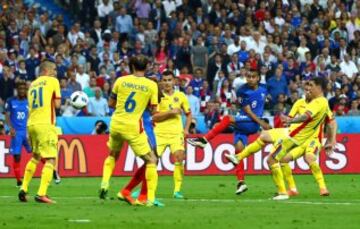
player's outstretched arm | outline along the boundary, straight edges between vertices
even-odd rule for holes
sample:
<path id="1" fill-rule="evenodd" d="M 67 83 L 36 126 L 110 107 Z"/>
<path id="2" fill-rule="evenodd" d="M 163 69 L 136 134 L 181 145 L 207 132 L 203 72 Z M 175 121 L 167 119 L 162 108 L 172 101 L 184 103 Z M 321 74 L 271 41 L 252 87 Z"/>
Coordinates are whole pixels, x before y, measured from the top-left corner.
<path id="1" fill-rule="evenodd" d="M 170 118 L 172 118 L 172 117 L 182 113 L 182 110 L 180 108 L 177 108 L 173 109 L 169 111 L 164 112 L 160 112 L 154 113 L 152 117 L 153 121 L 157 122 L 161 122 Z"/>
<path id="2" fill-rule="evenodd" d="M 257 123 L 265 130 L 272 129 L 271 125 L 270 125 L 261 119 L 255 114 L 253 112 L 251 109 L 250 105 L 246 105 L 243 109 L 250 118 Z"/>

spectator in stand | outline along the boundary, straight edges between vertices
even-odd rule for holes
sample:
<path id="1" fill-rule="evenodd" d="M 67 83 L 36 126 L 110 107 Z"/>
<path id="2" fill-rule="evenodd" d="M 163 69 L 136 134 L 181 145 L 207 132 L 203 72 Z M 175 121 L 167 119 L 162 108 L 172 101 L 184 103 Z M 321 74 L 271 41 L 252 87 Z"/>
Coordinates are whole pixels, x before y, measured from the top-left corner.
<path id="1" fill-rule="evenodd" d="M 125 7 L 121 7 L 120 10 L 120 14 L 116 19 L 116 31 L 120 33 L 121 36 L 121 40 L 124 41 L 128 38 L 133 28 L 133 20 L 131 16 L 127 14 L 127 10 Z"/>
<path id="2" fill-rule="evenodd" d="M 14 94 L 15 84 L 14 80 L 11 76 L 11 71 L 9 67 L 4 67 L 2 77 L 0 77 L 0 106 L 2 107 L 8 98 L 12 97 Z"/>
<path id="3" fill-rule="evenodd" d="M 81 84 L 77 82 L 76 77 L 76 73 L 72 72 L 73 71 L 68 71 L 67 74 L 68 79 L 68 83 L 67 86 L 69 90 L 73 92 L 77 91 L 81 91 L 82 90 L 81 85 Z"/>
<path id="4" fill-rule="evenodd" d="M 104 116 L 108 115 L 109 111 L 109 109 L 108 104 L 106 99 L 102 97 L 102 93 L 101 88 L 97 87 L 95 89 L 95 97 L 91 97 L 89 98 L 89 102 L 87 107 L 89 115 L 92 116 Z"/>
<path id="5" fill-rule="evenodd" d="M 347 115 L 352 116 L 358 116 L 360 115 L 359 104 L 358 100 L 353 100 L 351 103 L 351 107 L 347 114 Z"/>
<path id="6" fill-rule="evenodd" d="M 26 66 L 25 59 L 24 61 L 23 59 L 19 61 L 19 65 L 17 70 L 15 72 L 15 81 L 22 80 L 23 80 L 27 81 L 28 79 L 28 75 L 26 70 Z"/>
<path id="7" fill-rule="evenodd" d="M 350 56 L 346 54 L 344 57 L 344 59 L 340 64 L 340 71 L 346 75 L 350 80 L 354 78 L 359 72 L 358 68 L 352 60 L 350 60 Z"/>
<path id="8" fill-rule="evenodd" d="M 210 87 L 211 85 L 211 89 L 213 89 L 213 84 L 215 79 L 218 74 L 219 71 L 225 72 L 226 70 L 226 66 L 223 62 L 222 58 L 220 54 L 216 54 L 218 55 L 215 55 L 214 60 L 210 60 L 210 62 L 208 66 L 207 77 L 207 82 L 208 80 Z"/>
<path id="9" fill-rule="evenodd" d="M 191 62 L 194 69 L 200 68 L 205 70 L 206 68 L 207 70 L 208 57 L 208 53 L 207 49 L 204 45 L 203 37 L 199 36 L 196 41 L 196 45 L 191 49 Z"/>
<path id="10" fill-rule="evenodd" d="M 106 28 L 107 26 L 107 22 L 109 21 L 109 17 L 110 13 L 114 10 L 114 8 L 112 4 L 110 4 L 109 0 L 102 0 L 102 3 L 97 6 L 97 14 L 99 18 L 102 23 L 101 23 L 103 28 Z"/>
<path id="11" fill-rule="evenodd" d="M 88 74 L 84 72 L 84 68 L 83 65 L 78 65 L 76 76 L 76 81 L 80 84 L 82 89 L 83 89 L 89 86 L 90 78 L 89 74 Z"/>
<path id="12" fill-rule="evenodd" d="M 195 117 L 200 115 L 200 99 L 196 96 L 193 94 L 193 90 L 192 86 L 188 86 L 186 89 L 186 95 L 190 105 L 192 116 Z"/>
<path id="13" fill-rule="evenodd" d="M 204 78 L 203 74 L 203 70 L 200 68 L 198 68 L 195 70 L 194 77 L 190 82 L 190 86 L 192 87 L 193 93 L 195 96 L 200 97 L 201 93 L 202 88 L 203 89 Z"/>
<path id="14" fill-rule="evenodd" d="M 68 81 L 64 78 L 63 78 L 61 79 L 60 80 L 61 97 L 61 104 L 64 105 L 65 105 L 66 100 L 70 99 L 71 94 L 75 91 L 72 91 L 70 87 L 68 87 L 67 82 Z"/>
<path id="15" fill-rule="evenodd" d="M 97 86 L 98 88 L 97 83 L 97 79 L 96 77 L 92 77 L 91 76 L 90 81 L 89 87 L 87 87 L 84 89 L 83 90 L 87 95 L 89 98 L 94 97 L 95 97 L 95 90 Z"/>
<path id="16" fill-rule="evenodd" d="M 335 106 L 333 112 L 334 112 L 336 116 L 343 116 L 347 114 L 349 110 L 349 108 L 347 106 L 347 101 L 348 99 L 346 95 L 345 94 L 341 94 L 339 97 L 339 101 Z"/>
<path id="17" fill-rule="evenodd" d="M 269 98 L 271 102 L 272 105 L 274 105 L 278 103 L 278 98 L 279 94 L 284 94 L 287 98 L 288 92 L 288 88 L 287 83 L 282 71 L 282 67 L 278 67 L 275 72 L 275 76 L 274 76 L 268 80 L 267 85 L 268 91 L 270 96 Z"/>

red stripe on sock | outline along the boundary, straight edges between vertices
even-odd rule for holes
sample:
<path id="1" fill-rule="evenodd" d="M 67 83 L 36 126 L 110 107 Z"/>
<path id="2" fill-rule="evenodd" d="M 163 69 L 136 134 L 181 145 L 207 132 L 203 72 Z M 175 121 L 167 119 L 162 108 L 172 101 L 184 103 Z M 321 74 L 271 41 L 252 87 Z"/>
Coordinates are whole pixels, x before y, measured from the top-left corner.
<path id="1" fill-rule="evenodd" d="M 215 137 L 217 135 L 221 133 L 226 129 L 228 128 L 231 123 L 230 116 L 224 116 L 220 123 L 219 123 L 211 130 L 204 136 L 208 141 Z"/>
<path id="2" fill-rule="evenodd" d="M 15 162 L 15 160 L 13 164 L 14 174 L 15 176 L 17 181 L 21 181 L 20 168 L 20 164 L 19 162 Z"/>
<path id="3" fill-rule="evenodd" d="M 240 181 L 244 181 L 245 178 L 244 163 L 242 159 L 237 166 L 235 168 L 235 174 L 239 182 Z"/>
<path id="4" fill-rule="evenodd" d="M 144 165 L 137 169 L 133 177 L 132 177 L 130 181 L 127 185 L 123 190 L 124 191 L 126 191 L 131 192 L 137 185 L 141 183 L 145 176 L 145 163 Z"/>

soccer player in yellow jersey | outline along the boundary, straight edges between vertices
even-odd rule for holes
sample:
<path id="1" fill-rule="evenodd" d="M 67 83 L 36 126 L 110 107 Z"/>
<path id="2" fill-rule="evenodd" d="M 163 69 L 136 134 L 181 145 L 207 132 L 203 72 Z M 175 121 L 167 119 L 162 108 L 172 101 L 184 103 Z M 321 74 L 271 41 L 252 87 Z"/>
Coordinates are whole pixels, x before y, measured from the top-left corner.
<path id="1" fill-rule="evenodd" d="M 322 148 L 323 125 L 320 125 L 317 130 L 312 137 L 299 146 L 291 150 L 281 161 L 283 163 L 287 163 L 300 157 L 304 156 L 305 161 L 309 166 L 312 173 L 319 187 L 321 197 L 322 196 L 326 196 L 331 195 L 327 189 L 322 171 L 317 161 L 318 154 L 319 154 Z M 332 148 L 336 142 L 336 138 L 337 124 L 334 118 L 333 114 L 329 108 L 327 114 L 326 120 L 327 128 L 327 141 L 325 149 L 328 155 L 332 153 Z"/>
<path id="2" fill-rule="evenodd" d="M 58 146 L 57 147 L 58 137 L 55 125 L 55 108 L 60 108 L 61 103 L 61 99 L 59 82 L 57 79 L 56 65 L 52 62 L 46 60 L 40 64 L 40 75 L 36 80 L 32 82 L 28 91 L 29 115 L 27 126 L 33 153 L 32 157 L 26 166 L 23 183 L 18 196 L 20 201 L 25 202 L 27 201 L 26 195 L 28 191 L 28 187 L 38 164 L 41 159 L 45 159 L 45 164 L 42 170 L 40 185 L 38 192 L 35 198 L 36 201 L 42 203 L 56 203 L 47 196 L 47 188 L 52 179 L 57 156 Z"/>
<path id="3" fill-rule="evenodd" d="M 114 169 L 116 160 L 118 159 L 120 151 L 124 143 L 127 142 L 137 156 L 141 157 L 146 162 L 146 169 L 145 174 L 148 191 L 148 206 L 153 206 L 156 192 L 158 179 L 157 168 L 157 158 L 155 154 L 151 149 L 146 135 L 143 129 L 141 119 L 144 111 L 149 105 L 152 112 L 155 112 L 158 102 L 158 87 L 155 82 L 144 77 L 148 61 L 142 54 L 131 59 L 131 64 L 134 70 L 134 74 L 129 76 L 121 77 L 117 79 L 113 87 L 109 102 L 109 107 L 116 107 L 110 123 L 110 131 L 108 145 L 110 153 L 104 162 L 103 170 L 103 174 L 100 193 L 100 198 L 105 199 L 109 186 L 109 181 Z M 125 197 L 125 200 L 132 200 L 130 199 Z M 133 204 L 133 202 L 128 203 Z"/>
<path id="4" fill-rule="evenodd" d="M 171 153 L 174 157 L 175 165 L 173 174 L 174 182 L 174 193 L 173 191 L 174 198 L 183 199 L 184 197 L 180 191 L 184 174 L 184 167 L 183 162 L 185 158 L 184 136 L 188 134 L 188 133 L 192 118 L 191 112 L 188 100 L 184 93 L 179 91 L 174 91 L 174 86 L 175 82 L 173 73 L 170 71 L 163 71 L 161 82 L 163 88 L 162 92 L 163 96 L 159 104 L 157 112 L 153 117 L 153 121 L 155 122 L 155 126 L 154 130 L 157 144 L 157 153 L 159 157 L 163 154 L 166 148 L 169 147 Z M 186 118 L 185 128 L 184 128 L 181 115 L 184 111 Z"/>
<path id="5" fill-rule="evenodd" d="M 279 162 L 287 162 L 283 160 L 287 153 L 298 146 L 303 144 L 315 134 L 317 130 L 324 122 L 327 116 L 327 112 L 329 109 L 328 102 L 323 95 L 323 91 L 326 90 L 326 83 L 324 79 L 320 78 L 314 78 L 309 81 L 308 89 L 312 100 L 306 107 L 307 111 L 303 114 L 294 118 L 288 118 L 285 122 L 289 125 L 295 123 L 301 124 L 297 126 L 292 125 L 289 131 L 289 136 L 279 140 L 274 150 L 268 158 L 267 162 L 271 170 L 274 182 L 278 189 L 277 195 L 272 199 L 277 200 L 284 200 L 289 198 L 286 191 L 281 168 Z M 326 149 L 333 148 L 334 144 L 331 142 L 325 146 Z"/>
<path id="6" fill-rule="evenodd" d="M 280 139 L 287 137 L 289 133 L 289 128 L 275 128 L 268 130 L 262 130 L 258 138 L 250 144 L 243 149 L 240 153 L 236 154 L 225 154 L 225 157 L 231 161 L 232 163 L 237 164 L 242 160 L 259 151 L 267 144 L 274 144 Z M 284 174 L 284 176 L 288 184 L 288 191 L 289 195 L 299 195 L 296 187 L 295 181 L 292 175 L 291 168 L 288 163 L 281 163 L 281 168 Z M 289 117 L 295 117 L 296 115 L 305 113 L 306 104 L 310 101 L 307 97 L 303 99 L 300 99 L 296 101 L 289 113 Z"/>

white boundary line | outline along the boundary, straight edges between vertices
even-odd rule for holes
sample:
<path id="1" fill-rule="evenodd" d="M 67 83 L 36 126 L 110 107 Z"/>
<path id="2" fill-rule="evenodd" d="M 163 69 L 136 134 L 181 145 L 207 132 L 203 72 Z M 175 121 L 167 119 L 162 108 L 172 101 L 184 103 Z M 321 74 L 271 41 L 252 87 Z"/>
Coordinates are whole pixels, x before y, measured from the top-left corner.
<path id="1" fill-rule="evenodd" d="M 360 205 L 360 200 L 345 200 L 349 202 L 338 202 L 327 200 L 321 201 L 317 200 L 311 201 L 299 201 L 295 199 L 280 201 L 276 201 L 269 199 L 214 199 L 192 199 L 176 200 L 172 198 L 159 198 L 159 200 L 163 200 L 168 201 L 180 203 L 193 202 L 208 202 L 231 203 L 240 203 L 238 204 L 245 203 L 282 203 L 286 204 L 309 205 L 344 205 L 348 206 L 353 205 Z M 98 197 L 92 196 L 75 196 L 71 197 L 52 197 L 55 199 L 60 199 L 58 200 L 65 199 L 63 200 L 70 199 L 87 200 L 98 199 Z M 15 196 L 0 196 L 0 198 L 7 199 L 8 197 L 8 199 L 12 198 L 17 199 L 17 197 Z"/>

